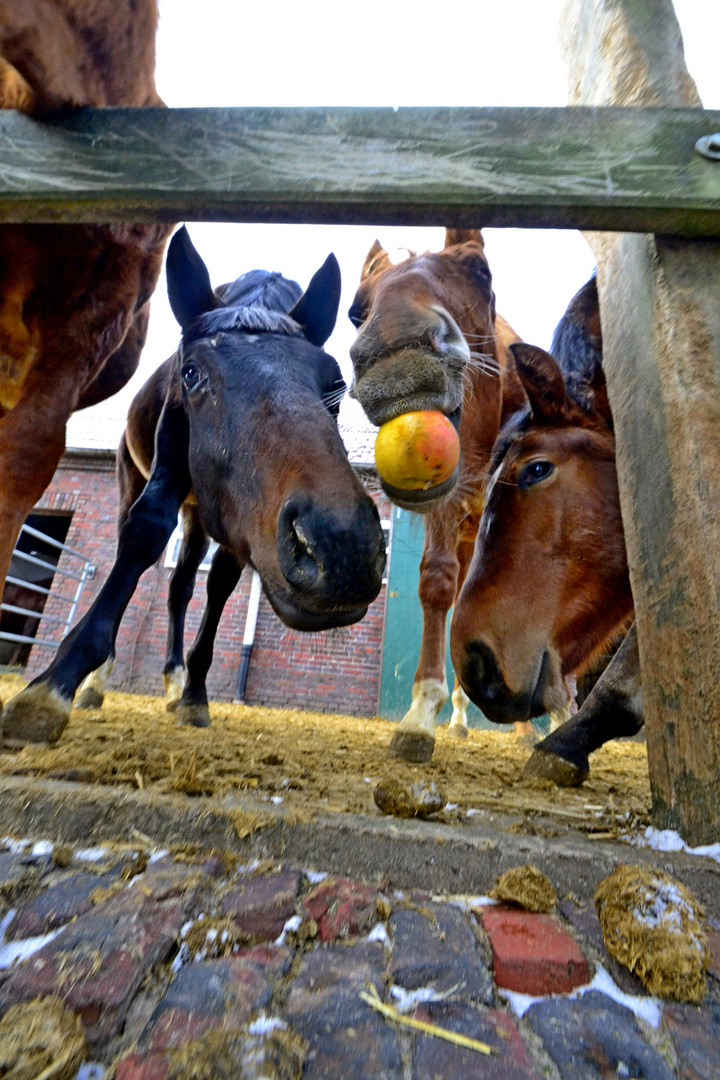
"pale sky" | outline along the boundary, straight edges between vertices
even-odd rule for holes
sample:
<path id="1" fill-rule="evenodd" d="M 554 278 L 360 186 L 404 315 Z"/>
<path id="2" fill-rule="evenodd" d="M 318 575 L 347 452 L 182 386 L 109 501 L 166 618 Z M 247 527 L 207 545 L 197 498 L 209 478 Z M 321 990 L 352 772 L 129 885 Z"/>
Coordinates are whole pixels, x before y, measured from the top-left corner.
<path id="1" fill-rule="evenodd" d="M 422 7 L 397 0 L 367 0 L 362 6 L 330 0 L 308 0 L 302 5 L 282 0 L 263 5 L 221 0 L 160 0 L 160 24 L 157 42 L 157 88 L 168 106 L 562 106 L 567 103 L 566 70 L 559 51 L 557 28 L 563 0 L 507 0 L 492 4 L 476 0 L 447 0 L 423 18 Z M 305 285 L 331 250 L 338 256 L 343 276 L 343 291 L 337 327 L 326 348 L 336 357 L 350 382 L 349 348 L 355 335 L 347 316 L 366 252 L 376 237 L 398 259 L 402 250 L 436 250 L 443 246 L 442 228 L 212 224 L 188 222 L 189 231 L 217 286 L 256 266 L 279 271 Z M 525 340 L 547 348 L 554 328 L 572 294 L 588 279 L 594 264 L 589 247 L 575 231 L 487 229 L 484 234 L 499 310 Z M 67 446 L 117 447 L 130 400 L 154 368 L 174 351 L 180 334 L 167 303 L 163 274 L 154 297 L 149 336 L 137 375 L 118 396 L 74 415 L 68 426 Z M 720 109 L 720 83 L 717 44 L 720 39 L 720 5 L 717 0 L 674 0 L 683 35 L 687 62 L 706 108 Z M 358 406 L 345 400 L 341 414 L 345 430 L 364 426 Z"/>

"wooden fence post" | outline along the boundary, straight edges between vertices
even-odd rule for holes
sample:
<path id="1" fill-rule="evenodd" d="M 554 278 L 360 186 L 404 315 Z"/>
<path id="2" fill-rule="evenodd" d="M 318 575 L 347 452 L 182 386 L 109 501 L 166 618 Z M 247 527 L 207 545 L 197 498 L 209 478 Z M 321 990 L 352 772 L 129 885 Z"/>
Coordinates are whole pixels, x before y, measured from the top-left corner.
<path id="1" fill-rule="evenodd" d="M 681 240 L 652 235 L 586 234 L 597 257 L 607 383 L 616 429 L 619 485 L 639 638 L 654 823 L 658 828 L 676 828 L 691 846 L 720 841 L 720 244 L 715 240 Z M 571 105 L 619 105 L 700 106 L 698 93 L 685 65 L 680 33 L 671 0 L 569 0 L 563 16 L 562 38 L 569 65 Z"/>

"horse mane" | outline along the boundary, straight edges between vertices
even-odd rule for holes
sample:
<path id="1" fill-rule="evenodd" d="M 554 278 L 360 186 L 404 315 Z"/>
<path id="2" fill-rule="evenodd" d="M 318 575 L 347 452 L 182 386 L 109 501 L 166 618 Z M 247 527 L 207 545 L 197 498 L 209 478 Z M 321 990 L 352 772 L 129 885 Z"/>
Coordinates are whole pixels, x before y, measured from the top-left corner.
<path id="1" fill-rule="evenodd" d="M 243 274 L 233 282 L 218 287 L 215 292 L 223 306 L 205 313 L 198 318 L 185 334 L 186 343 L 191 340 L 225 331 L 243 331 L 253 333 L 273 333 L 285 336 L 303 336 L 302 327 L 287 314 L 302 296 L 302 290 L 299 284 L 279 273 L 256 269 Z"/>

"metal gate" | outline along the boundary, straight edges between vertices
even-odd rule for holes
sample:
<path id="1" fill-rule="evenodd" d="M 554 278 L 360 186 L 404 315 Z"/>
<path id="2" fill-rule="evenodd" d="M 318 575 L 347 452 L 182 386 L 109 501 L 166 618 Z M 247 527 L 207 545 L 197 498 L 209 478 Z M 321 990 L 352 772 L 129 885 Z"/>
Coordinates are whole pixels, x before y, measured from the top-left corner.
<path id="1" fill-rule="evenodd" d="M 46 598 L 52 595 L 54 601 L 67 605 L 67 615 L 54 615 L 4 602 L 0 603 L 0 610 L 36 620 L 40 623 L 61 625 L 63 629 L 59 638 L 52 640 L 42 637 L 18 634 L 0 630 L 0 639 L 19 644 L 36 645 L 49 648 L 58 648 L 61 641 L 71 627 L 86 580 L 94 576 L 94 568 L 83 555 L 59 541 L 24 523 L 19 534 L 25 534 L 57 549 L 71 561 L 72 569 L 45 561 L 16 547 L 12 554 L 11 571 L 6 578 L 6 584 L 18 586 Z M 74 593 L 69 595 L 41 585 L 13 574 L 12 569 L 18 560 L 53 576 L 58 575 L 70 582 L 76 582 Z"/>

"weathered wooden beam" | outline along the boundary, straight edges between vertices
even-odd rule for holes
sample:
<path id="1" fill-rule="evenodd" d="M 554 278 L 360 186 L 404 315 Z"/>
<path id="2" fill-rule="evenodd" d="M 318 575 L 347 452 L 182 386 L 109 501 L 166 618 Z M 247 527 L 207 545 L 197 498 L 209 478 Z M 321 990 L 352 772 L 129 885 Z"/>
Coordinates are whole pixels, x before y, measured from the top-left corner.
<path id="1" fill-rule="evenodd" d="M 638 630 L 654 820 L 656 827 L 677 829 L 691 845 L 720 841 L 720 243 L 713 240 L 680 240 L 654 236 L 606 235 L 589 237 L 597 258 L 603 332 L 604 365 L 616 432 L 619 487 Z M 698 105 L 700 101 L 685 67 L 679 30 L 670 0 L 570 0 L 565 13 L 566 41 L 574 100 L 595 104 Z"/>
<path id="2" fill-rule="evenodd" d="M 720 237 L 720 163 L 701 157 L 693 148 L 698 138 L 720 130 L 720 113 L 690 109 L 496 108 L 485 109 L 403 108 L 82 110 L 44 123 L 10 111 L 0 112 L 0 222 L 55 222 L 189 220 L 378 224 L 479 225 L 637 230 Z"/>

